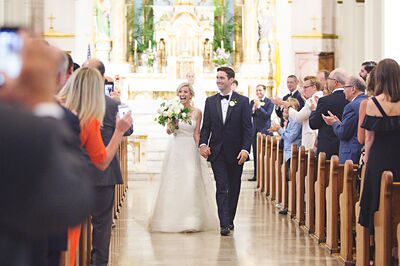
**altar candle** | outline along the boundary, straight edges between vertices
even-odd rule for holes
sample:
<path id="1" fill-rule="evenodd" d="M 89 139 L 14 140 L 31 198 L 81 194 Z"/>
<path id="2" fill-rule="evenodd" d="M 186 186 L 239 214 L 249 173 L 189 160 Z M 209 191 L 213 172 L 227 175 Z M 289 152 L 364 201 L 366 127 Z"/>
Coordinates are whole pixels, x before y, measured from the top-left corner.
<path id="1" fill-rule="evenodd" d="M 153 47 L 151 45 L 151 40 L 149 40 L 149 48 Z"/>
<path id="2" fill-rule="evenodd" d="M 233 41 L 232 44 L 232 49 L 234 52 L 236 48 L 235 45 L 235 41 Z"/>
<path id="3" fill-rule="evenodd" d="M 137 40 L 135 40 L 134 43 L 134 50 L 137 50 Z"/>
<path id="4" fill-rule="evenodd" d="M 221 40 L 221 49 L 224 49 L 224 42 L 225 41 Z"/>

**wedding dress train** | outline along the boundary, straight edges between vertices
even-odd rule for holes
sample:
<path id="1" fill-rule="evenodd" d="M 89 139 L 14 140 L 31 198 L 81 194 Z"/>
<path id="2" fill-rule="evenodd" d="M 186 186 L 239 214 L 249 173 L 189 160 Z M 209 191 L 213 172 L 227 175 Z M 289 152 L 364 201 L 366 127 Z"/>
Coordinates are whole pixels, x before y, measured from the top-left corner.
<path id="1" fill-rule="evenodd" d="M 201 231 L 218 228 L 218 222 L 215 198 L 215 188 L 214 181 L 209 173 L 206 161 L 199 154 L 198 148 L 193 137 L 193 133 L 196 125 L 196 121 L 192 120 L 192 125 L 181 122 L 175 136 L 169 141 L 163 162 L 158 193 L 157 193 L 149 223 L 149 230 L 155 232 L 192 232 Z"/>

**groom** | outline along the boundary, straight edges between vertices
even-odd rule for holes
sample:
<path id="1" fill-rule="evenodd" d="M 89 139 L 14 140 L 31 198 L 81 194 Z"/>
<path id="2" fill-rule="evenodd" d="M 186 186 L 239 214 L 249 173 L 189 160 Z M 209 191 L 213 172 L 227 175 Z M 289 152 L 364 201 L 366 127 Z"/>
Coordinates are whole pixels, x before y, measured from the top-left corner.
<path id="1" fill-rule="evenodd" d="M 209 161 L 210 161 L 216 182 L 216 197 L 222 236 L 227 236 L 234 227 L 233 223 L 235 216 L 240 190 L 243 165 L 248 158 L 252 141 L 251 109 L 248 98 L 238 94 L 231 89 L 231 85 L 235 77 L 235 73 L 230 67 L 221 67 L 217 69 L 216 83 L 221 92 L 206 99 L 203 122 L 200 137 L 200 154 Z"/>

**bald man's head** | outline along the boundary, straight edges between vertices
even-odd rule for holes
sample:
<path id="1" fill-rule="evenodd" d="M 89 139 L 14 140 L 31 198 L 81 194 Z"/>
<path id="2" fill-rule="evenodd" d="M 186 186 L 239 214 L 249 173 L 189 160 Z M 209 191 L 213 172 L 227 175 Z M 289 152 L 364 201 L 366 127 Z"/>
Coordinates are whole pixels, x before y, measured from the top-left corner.
<path id="1" fill-rule="evenodd" d="M 84 67 L 94 68 L 98 70 L 103 77 L 104 77 L 105 72 L 105 68 L 104 63 L 97 59 L 89 59 L 83 64 L 83 68 Z"/>

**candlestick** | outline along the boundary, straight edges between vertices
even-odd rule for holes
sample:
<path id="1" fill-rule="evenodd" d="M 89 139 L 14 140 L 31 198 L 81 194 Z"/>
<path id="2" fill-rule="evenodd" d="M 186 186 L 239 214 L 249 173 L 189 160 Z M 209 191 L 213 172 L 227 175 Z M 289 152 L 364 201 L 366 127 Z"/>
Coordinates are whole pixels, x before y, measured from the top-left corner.
<path id="1" fill-rule="evenodd" d="M 233 41 L 232 44 L 232 50 L 235 51 L 236 49 L 235 45 L 235 41 Z"/>
<path id="2" fill-rule="evenodd" d="M 137 40 L 135 40 L 134 43 L 134 50 L 137 50 Z"/>

